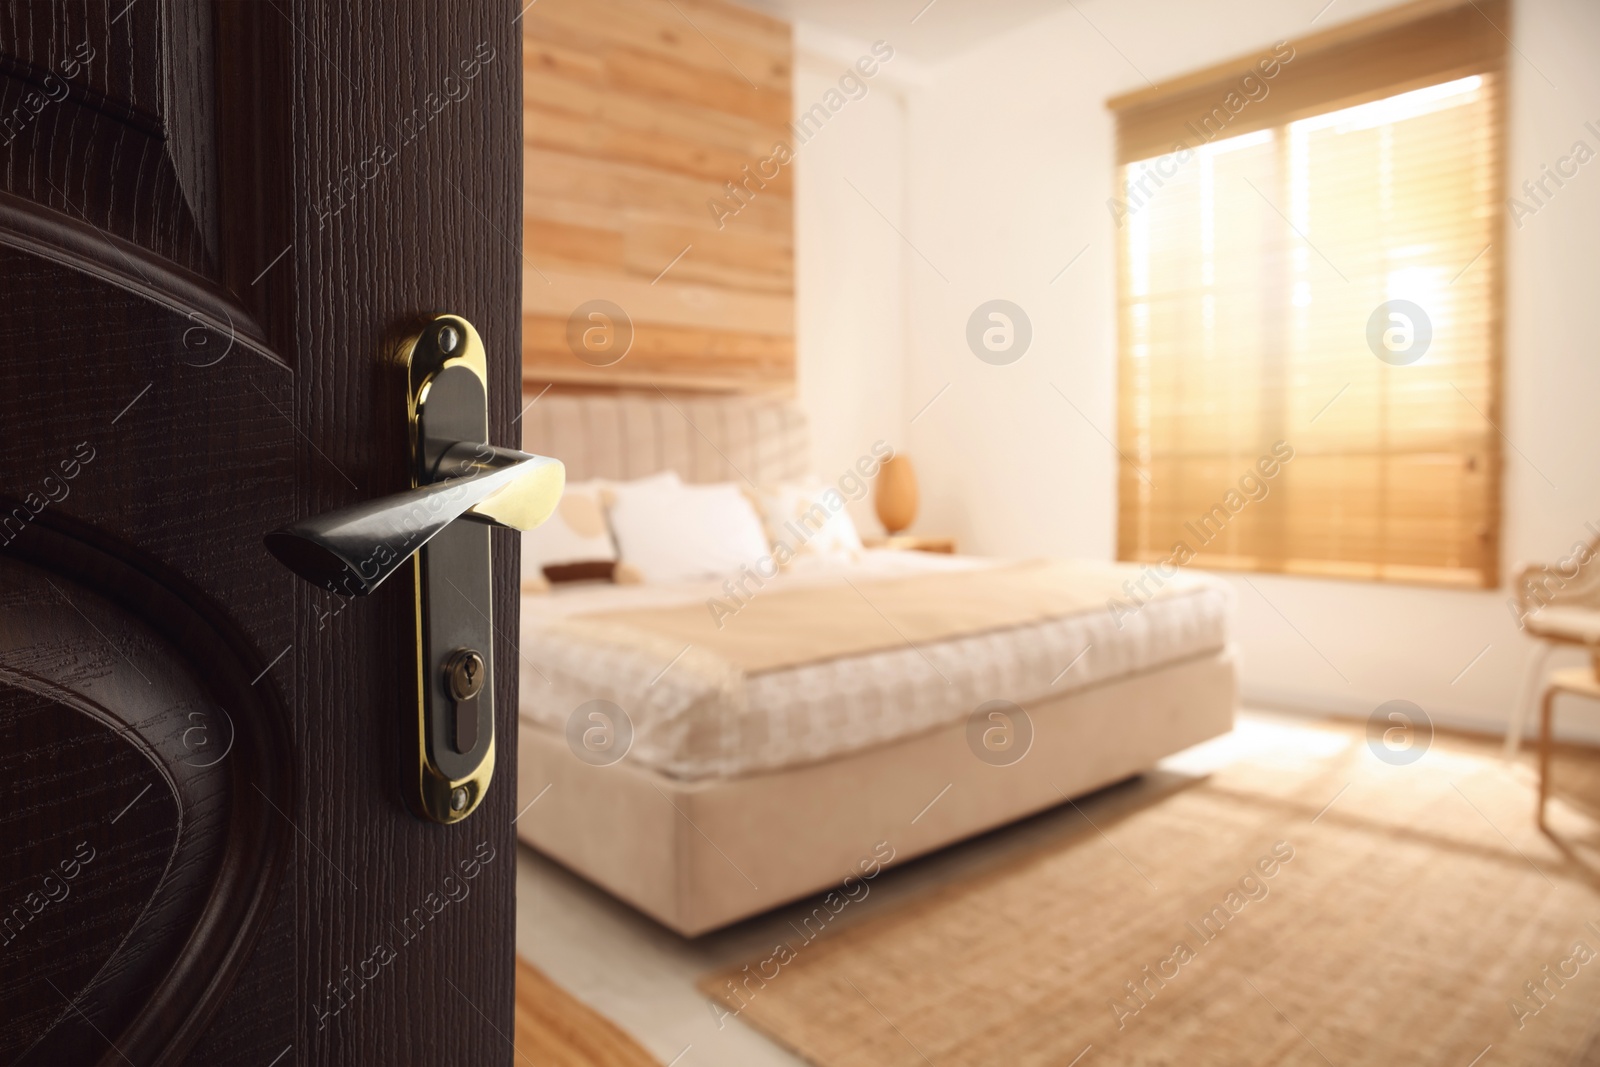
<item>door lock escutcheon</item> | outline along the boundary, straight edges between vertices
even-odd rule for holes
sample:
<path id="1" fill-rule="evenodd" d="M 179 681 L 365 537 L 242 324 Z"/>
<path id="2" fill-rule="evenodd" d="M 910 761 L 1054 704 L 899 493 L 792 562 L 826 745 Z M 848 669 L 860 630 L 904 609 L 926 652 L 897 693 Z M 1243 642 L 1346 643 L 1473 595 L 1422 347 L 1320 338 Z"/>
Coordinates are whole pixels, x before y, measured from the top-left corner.
<path id="1" fill-rule="evenodd" d="M 528 531 L 553 513 L 564 486 L 564 467 L 557 460 L 488 445 L 487 362 L 477 330 L 459 316 L 441 315 L 401 345 L 398 356 L 407 373 L 407 413 L 411 446 L 411 490 L 306 519 L 266 535 L 266 547 L 296 574 L 338 595 L 367 595 L 409 560 L 415 580 L 416 706 L 415 767 L 406 769 L 406 803 L 419 817 L 454 824 L 472 813 L 485 796 L 495 764 L 492 569 L 490 525 Z"/>

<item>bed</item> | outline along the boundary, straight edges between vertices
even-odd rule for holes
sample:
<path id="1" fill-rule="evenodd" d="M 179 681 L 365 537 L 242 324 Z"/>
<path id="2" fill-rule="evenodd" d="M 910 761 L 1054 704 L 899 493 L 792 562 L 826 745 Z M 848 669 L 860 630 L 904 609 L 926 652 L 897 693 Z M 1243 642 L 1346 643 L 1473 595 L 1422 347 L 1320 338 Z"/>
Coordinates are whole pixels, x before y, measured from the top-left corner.
<path id="1" fill-rule="evenodd" d="M 561 583 L 522 600 L 518 786 L 524 813 L 516 823 L 519 838 L 681 934 L 693 936 L 839 884 L 874 857 L 898 863 L 1146 770 L 1162 757 L 1232 729 L 1236 696 L 1227 587 L 1202 576 L 1179 575 L 1136 611 L 1113 614 L 1105 606 L 1139 571 L 1112 564 L 990 559 L 870 549 L 850 560 L 800 558 L 720 622 L 707 605 L 728 595 L 721 579 L 627 585 L 601 581 Z M 544 397 L 525 415 L 524 448 L 566 461 L 570 480 L 639 478 L 670 468 L 690 482 L 776 482 L 806 474 L 805 422 L 793 405 L 778 399 L 605 395 Z M 597 722 L 624 734 L 626 745 L 601 762 L 580 751 L 589 707 L 608 709 Z"/>

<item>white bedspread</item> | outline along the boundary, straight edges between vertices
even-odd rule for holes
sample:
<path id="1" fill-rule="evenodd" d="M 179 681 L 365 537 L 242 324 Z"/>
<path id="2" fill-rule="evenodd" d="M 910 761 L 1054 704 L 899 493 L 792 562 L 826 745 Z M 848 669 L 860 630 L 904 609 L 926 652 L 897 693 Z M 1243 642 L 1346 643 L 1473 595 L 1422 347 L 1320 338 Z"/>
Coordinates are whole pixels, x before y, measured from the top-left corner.
<path id="1" fill-rule="evenodd" d="M 552 622 L 570 615 L 697 602 L 724 595 L 720 582 L 622 586 L 605 583 L 574 583 L 522 598 L 520 715 L 527 721 L 561 731 L 576 707 L 595 698 L 613 701 L 629 715 L 635 737 L 627 758 L 681 779 L 727 777 L 812 762 L 920 733 L 966 717 L 986 700 L 1005 699 L 1021 704 L 1224 648 L 1232 593 L 1220 582 L 1202 578 L 1180 593 L 1154 601 L 1118 625 L 1103 607 L 1021 627 L 751 675 L 737 696 L 630 649 L 565 639 L 549 629 Z M 865 582 L 935 570 L 994 566 L 998 561 L 915 552 L 869 551 L 860 563 L 842 564 L 803 558 L 759 593 L 817 582 Z"/>

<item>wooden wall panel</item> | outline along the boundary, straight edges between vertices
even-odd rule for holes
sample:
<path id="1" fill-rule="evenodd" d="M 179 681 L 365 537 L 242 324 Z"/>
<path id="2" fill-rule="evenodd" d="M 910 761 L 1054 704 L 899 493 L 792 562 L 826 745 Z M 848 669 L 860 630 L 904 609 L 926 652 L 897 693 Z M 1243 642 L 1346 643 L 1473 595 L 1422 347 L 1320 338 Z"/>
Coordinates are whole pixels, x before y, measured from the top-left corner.
<path id="1" fill-rule="evenodd" d="M 547 382 L 734 390 L 790 389 L 794 380 L 793 177 L 789 166 L 757 188 L 737 214 L 718 219 L 710 203 L 733 205 L 725 184 L 739 184 L 783 142 L 790 143 L 792 43 L 787 24 L 718 0 L 541 0 L 522 15 L 524 84 L 523 369 L 525 387 L 540 388 Z M 569 348 L 567 321 L 580 306 L 599 298 L 623 308 L 633 325 L 634 341 L 626 357 L 609 367 L 594 367 Z"/>

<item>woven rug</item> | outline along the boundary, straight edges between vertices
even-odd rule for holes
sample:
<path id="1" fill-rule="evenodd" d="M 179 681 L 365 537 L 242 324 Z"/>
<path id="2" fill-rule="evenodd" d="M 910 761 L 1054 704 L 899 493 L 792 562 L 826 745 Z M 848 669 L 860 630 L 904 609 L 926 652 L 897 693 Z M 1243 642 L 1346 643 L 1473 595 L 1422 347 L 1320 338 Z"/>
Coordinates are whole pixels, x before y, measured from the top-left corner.
<path id="1" fill-rule="evenodd" d="M 1104 797 L 1087 803 L 1041 848 L 806 941 L 798 935 L 740 968 L 707 976 L 700 989 L 808 1061 L 827 1067 L 906 1065 L 1240 1065 L 1553 1064 L 1600 1062 L 1600 829 L 1574 798 L 1600 796 L 1600 761 L 1592 750 L 1563 751 L 1554 772 L 1553 840 L 1535 828 L 1533 763 L 1501 764 L 1497 744 L 1439 735 L 1420 760 L 1402 767 L 1379 761 L 1357 728 L 1274 727 L 1219 772 L 1115 816 Z"/>

